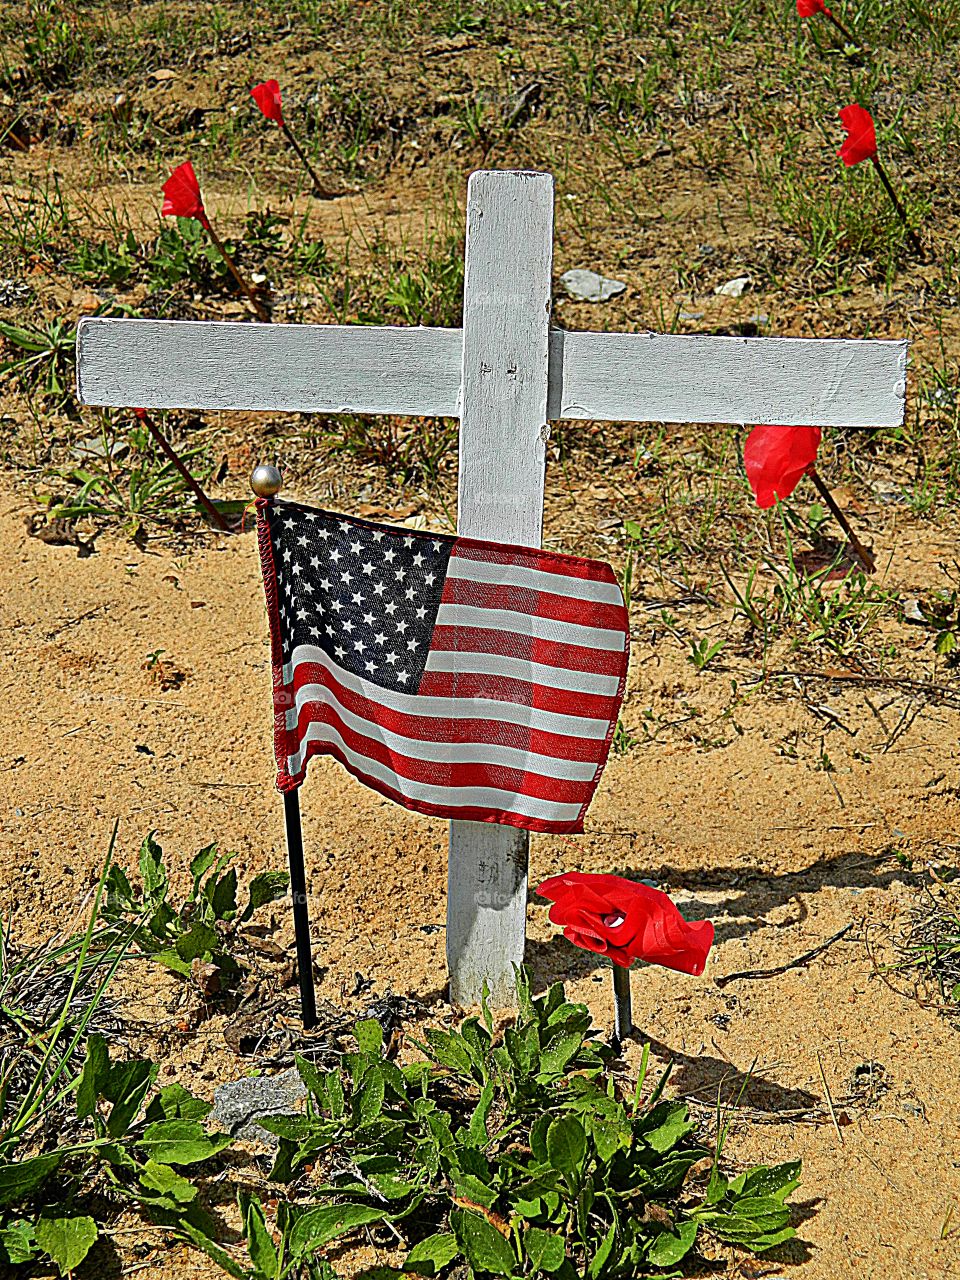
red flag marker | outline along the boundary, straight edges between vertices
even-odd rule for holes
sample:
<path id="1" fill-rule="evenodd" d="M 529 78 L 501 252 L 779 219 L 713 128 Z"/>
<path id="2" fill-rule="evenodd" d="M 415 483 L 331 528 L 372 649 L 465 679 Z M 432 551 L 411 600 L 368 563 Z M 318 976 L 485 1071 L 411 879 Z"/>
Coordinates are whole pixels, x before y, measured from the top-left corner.
<path id="1" fill-rule="evenodd" d="M 270 323 L 270 315 L 254 293 L 252 288 L 239 271 L 232 258 L 212 226 L 204 207 L 200 187 L 191 163 L 186 161 L 174 170 L 163 186 L 164 198 L 161 212 L 163 216 L 172 216 L 196 219 L 204 227 L 217 250 L 239 286 L 250 302 L 259 320 L 265 323 Z"/>
<path id="2" fill-rule="evenodd" d="M 251 94 L 263 115 L 279 127 L 306 170 L 312 182 L 314 193 L 319 199 L 334 199 L 334 194 L 327 189 L 321 181 L 283 118 L 281 90 L 278 81 L 270 79 L 257 85 L 251 90 Z"/>

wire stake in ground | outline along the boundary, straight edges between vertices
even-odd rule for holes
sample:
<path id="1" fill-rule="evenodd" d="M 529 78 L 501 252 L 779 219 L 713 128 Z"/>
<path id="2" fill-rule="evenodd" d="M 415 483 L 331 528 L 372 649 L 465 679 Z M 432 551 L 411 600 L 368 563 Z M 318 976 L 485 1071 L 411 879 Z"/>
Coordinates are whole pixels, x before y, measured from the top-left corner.
<path id="1" fill-rule="evenodd" d="M 871 552 L 861 543 L 835 499 L 815 468 L 811 468 L 808 473 L 813 481 L 816 488 L 849 541 L 850 545 L 865 571 L 870 574 L 874 573 L 876 567 L 874 558 Z"/>
<path id="2" fill-rule="evenodd" d="M 332 199 L 335 195 L 321 181 L 304 152 L 296 140 L 282 114 L 282 101 L 279 83 L 275 80 L 269 80 L 255 86 L 251 91 L 251 95 L 264 116 L 275 123 L 282 132 L 307 172 L 312 182 L 314 195 L 321 199 Z"/>
<path id="3" fill-rule="evenodd" d="M 144 409 L 134 409 L 134 414 L 144 425 L 157 445 L 181 476 L 207 514 L 214 526 L 225 532 L 230 532 L 230 526 L 190 472 L 179 456 Z"/>

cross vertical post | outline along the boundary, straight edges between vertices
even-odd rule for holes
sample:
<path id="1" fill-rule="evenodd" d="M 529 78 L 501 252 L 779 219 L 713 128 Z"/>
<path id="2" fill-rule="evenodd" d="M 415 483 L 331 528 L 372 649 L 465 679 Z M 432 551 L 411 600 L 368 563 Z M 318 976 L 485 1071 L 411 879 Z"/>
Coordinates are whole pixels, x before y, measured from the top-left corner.
<path id="1" fill-rule="evenodd" d="M 552 176 L 543 172 L 474 172 L 468 188 L 459 454 L 458 529 L 459 535 L 537 547 L 541 539 L 546 448 L 554 186 Z M 485 981 L 494 1004 L 512 1003 L 515 965 L 524 959 L 529 835 L 512 827 L 468 821 L 450 823 L 446 944 L 451 1002 L 465 1007 L 479 1003 Z"/>

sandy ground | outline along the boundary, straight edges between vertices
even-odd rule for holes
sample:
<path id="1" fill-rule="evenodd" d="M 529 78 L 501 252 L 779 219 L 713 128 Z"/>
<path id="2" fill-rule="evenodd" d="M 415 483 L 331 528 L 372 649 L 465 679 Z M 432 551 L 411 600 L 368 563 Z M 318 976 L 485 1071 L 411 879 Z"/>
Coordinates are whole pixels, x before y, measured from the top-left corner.
<path id="1" fill-rule="evenodd" d="M 633 974 L 635 1017 L 660 1059 L 676 1058 L 672 1087 L 709 1111 L 720 1086 L 728 1099 L 757 1060 L 727 1150 L 735 1162 L 803 1157 L 801 1239 L 784 1262 L 741 1274 L 792 1273 L 806 1280 L 960 1276 L 960 1255 L 952 1223 L 960 1193 L 956 1032 L 933 1012 L 892 991 L 875 973 L 863 937 L 881 947 L 915 901 L 914 880 L 890 854 L 896 848 L 935 861 L 960 842 L 956 812 L 958 711 L 884 690 L 786 680 L 740 703 L 732 715 L 741 728 L 709 745 L 667 731 L 610 760 L 582 838 L 532 838 L 531 881 L 565 868 L 613 870 L 654 877 L 689 914 L 712 917 L 719 940 L 701 981 L 650 968 Z M 22 936 L 35 939 L 70 923 L 98 873 L 114 819 L 120 822 L 119 858 L 131 868 L 143 833 L 154 828 L 181 877 L 192 852 L 214 838 L 237 851 L 241 877 L 284 865 L 280 800 L 272 786 L 267 631 L 253 536 L 228 537 L 195 551 L 147 550 L 105 535 L 89 559 L 26 536 L 23 500 L 8 490 L 0 501 L 0 553 L 6 590 L 0 600 L 0 904 Z M 410 814 L 360 787 L 333 763 L 319 761 L 304 789 L 302 804 L 320 997 L 345 1004 L 357 970 L 384 990 L 439 1000 L 444 976 L 444 923 L 446 824 Z M 634 642 L 628 722 L 642 723 L 645 707 L 701 705 L 704 720 L 727 677 L 707 684 L 668 647 L 650 643 L 642 618 Z M 537 985 L 561 976 L 605 1028 L 612 1021 L 608 977 L 594 958 L 552 938 L 542 903 L 529 911 L 529 959 Z M 248 1069 L 225 1046 L 214 1021 L 182 1039 L 162 1071 L 209 1095 L 215 1080 Z M 715 985 L 718 976 L 793 959 L 853 921 L 855 928 L 809 966 L 766 980 Z M 162 691 L 144 661 L 156 651 L 185 675 L 179 688 Z M 212 1264 L 178 1249 L 168 1256 L 169 1275 L 214 1275 Z M 824 739 L 835 771 L 817 768 L 817 751 L 784 752 L 784 744 Z M 847 727 L 842 732 L 809 711 L 827 703 Z M 288 945 L 292 930 L 283 912 L 279 938 Z"/>

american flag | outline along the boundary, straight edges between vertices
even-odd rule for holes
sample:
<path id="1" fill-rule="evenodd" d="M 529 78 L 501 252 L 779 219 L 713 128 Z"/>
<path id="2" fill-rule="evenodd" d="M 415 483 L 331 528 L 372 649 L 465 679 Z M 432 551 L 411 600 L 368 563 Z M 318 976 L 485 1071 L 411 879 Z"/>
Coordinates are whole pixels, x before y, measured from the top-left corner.
<path id="1" fill-rule="evenodd" d="M 623 694 L 628 654 L 628 629 L 623 597 L 611 567 L 601 562 L 526 548 L 384 526 L 283 501 L 261 499 L 257 502 L 261 556 L 271 627 L 278 787 L 284 792 L 302 783 L 310 756 L 329 753 L 363 783 L 414 811 L 449 818 L 497 822 L 542 832 L 577 833 L 606 761 Z"/>

